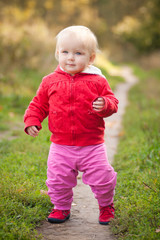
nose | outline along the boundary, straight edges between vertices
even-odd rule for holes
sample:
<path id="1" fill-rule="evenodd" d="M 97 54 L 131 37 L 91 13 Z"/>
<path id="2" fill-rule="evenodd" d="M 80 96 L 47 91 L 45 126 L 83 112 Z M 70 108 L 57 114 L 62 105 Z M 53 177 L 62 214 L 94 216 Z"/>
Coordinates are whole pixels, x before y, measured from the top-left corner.
<path id="1" fill-rule="evenodd" d="M 68 56 L 68 60 L 74 60 L 74 54 L 73 53 L 69 53 Z"/>

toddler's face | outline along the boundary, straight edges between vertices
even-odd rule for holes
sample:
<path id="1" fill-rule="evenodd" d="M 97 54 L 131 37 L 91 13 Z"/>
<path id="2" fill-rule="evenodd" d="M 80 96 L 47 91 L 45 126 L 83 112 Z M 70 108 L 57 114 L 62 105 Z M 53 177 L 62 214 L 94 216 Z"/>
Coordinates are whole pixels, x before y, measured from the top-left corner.
<path id="1" fill-rule="evenodd" d="M 76 38 L 71 38 L 70 36 L 66 36 L 60 41 L 59 45 L 58 52 L 57 51 L 60 66 L 68 73 L 72 75 L 73 75 L 82 71 L 90 64 L 92 63 L 95 57 L 95 55 L 94 54 L 90 55 L 89 51 L 86 49 L 85 48 L 82 42 Z"/>

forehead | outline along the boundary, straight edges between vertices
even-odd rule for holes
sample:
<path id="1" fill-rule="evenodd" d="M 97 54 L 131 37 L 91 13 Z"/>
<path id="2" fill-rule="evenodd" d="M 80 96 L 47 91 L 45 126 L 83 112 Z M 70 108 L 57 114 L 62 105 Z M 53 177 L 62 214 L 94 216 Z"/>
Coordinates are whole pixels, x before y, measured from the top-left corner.
<path id="1" fill-rule="evenodd" d="M 84 49 L 85 51 L 85 45 L 83 41 L 79 38 L 77 37 L 79 36 L 75 36 L 77 35 L 73 33 L 69 33 L 67 34 L 63 34 L 58 40 L 58 44 L 59 48 L 65 48 L 76 49 L 74 48 L 79 49 Z"/>

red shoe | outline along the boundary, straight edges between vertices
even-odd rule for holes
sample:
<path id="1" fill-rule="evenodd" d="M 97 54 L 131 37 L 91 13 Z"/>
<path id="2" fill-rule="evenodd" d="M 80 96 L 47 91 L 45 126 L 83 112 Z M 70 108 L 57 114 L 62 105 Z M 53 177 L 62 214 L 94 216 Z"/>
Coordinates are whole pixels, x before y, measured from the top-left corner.
<path id="1" fill-rule="evenodd" d="M 52 211 L 48 217 L 48 221 L 51 223 L 62 223 L 66 221 L 68 218 L 69 220 L 70 214 L 70 210 L 64 210 L 52 209 Z"/>
<path id="2" fill-rule="evenodd" d="M 103 225 L 108 225 L 111 219 L 114 218 L 114 213 L 115 211 L 113 203 L 111 205 L 105 206 L 103 207 L 99 206 L 100 213 L 99 218 L 99 223 Z"/>

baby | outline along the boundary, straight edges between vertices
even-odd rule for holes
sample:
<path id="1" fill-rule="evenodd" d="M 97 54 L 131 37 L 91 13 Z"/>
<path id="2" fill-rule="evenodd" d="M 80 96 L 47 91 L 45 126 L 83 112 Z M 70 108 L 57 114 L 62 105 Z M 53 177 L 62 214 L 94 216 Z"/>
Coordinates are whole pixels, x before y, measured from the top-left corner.
<path id="1" fill-rule="evenodd" d="M 115 97 L 107 81 L 99 69 L 92 65 L 95 59 L 98 46 L 97 40 L 94 34 L 87 27 L 81 26 L 73 26 L 63 29 L 57 36 L 57 41 L 55 55 L 59 65 L 54 72 L 44 77 L 40 85 L 36 95 L 31 102 L 25 113 L 24 119 L 25 125 L 25 132 L 32 137 L 36 137 L 42 128 L 41 123 L 48 115 L 48 123 L 51 134 L 51 144 L 48 159 L 47 180 L 48 194 L 54 206 L 47 220 L 52 223 L 61 223 L 69 219 L 71 206 L 73 199 L 73 193 L 72 189 L 76 186 L 78 171 L 83 173 L 82 178 L 83 182 L 91 187 L 95 197 L 98 201 L 100 213 L 99 216 L 99 223 L 107 225 L 114 216 L 114 209 L 113 200 L 116 183 L 116 173 L 108 161 L 104 141 L 104 134 L 105 124 L 103 118 L 108 117 L 117 111 L 118 107 L 118 101 Z"/>

